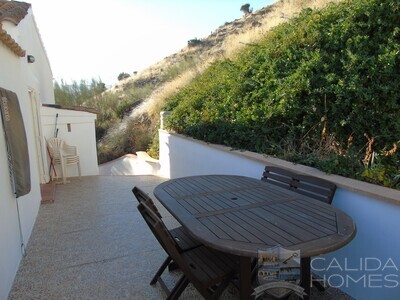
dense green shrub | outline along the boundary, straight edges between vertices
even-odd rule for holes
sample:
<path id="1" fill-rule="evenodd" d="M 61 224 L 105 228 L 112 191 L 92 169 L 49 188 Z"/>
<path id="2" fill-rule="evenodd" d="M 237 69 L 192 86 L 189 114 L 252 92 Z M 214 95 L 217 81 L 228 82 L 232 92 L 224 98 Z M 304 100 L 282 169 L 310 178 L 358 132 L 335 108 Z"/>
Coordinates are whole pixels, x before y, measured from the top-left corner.
<path id="1" fill-rule="evenodd" d="M 194 79 L 192 83 L 170 98 L 165 109 L 173 111 L 169 126 L 176 131 L 207 141 L 274 155 L 320 168 L 327 171 L 399 188 L 400 156 L 394 145 L 400 143 L 400 10 L 398 0 L 349 0 L 320 10 L 305 9 L 297 18 L 270 31 L 260 43 L 245 48 L 233 59 L 216 62 L 202 75 Z"/>

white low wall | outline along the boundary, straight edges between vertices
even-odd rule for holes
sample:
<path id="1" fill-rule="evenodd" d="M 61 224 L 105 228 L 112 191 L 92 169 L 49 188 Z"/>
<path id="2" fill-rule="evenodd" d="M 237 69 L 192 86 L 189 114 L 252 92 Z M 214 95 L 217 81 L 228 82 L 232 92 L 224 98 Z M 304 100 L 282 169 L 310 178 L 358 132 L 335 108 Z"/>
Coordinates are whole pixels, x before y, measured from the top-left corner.
<path id="1" fill-rule="evenodd" d="M 260 178 L 265 165 L 275 165 L 287 168 L 297 172 L 321 177 L 336 183 L 338 187 L 332 205 L 341 209 L 351 216 L 357 225 L 357 235 L 351 243 L 337 251 L 315 258 L 313 264 L 314 271 L 325 278 L 331 285 L 339 288 L 357 299 L 398 299 L 400 292 L 400 236 L 398 232 L 400 225 L 400 191 L 386 188 L 334 175 L 329 175 L 312 168 L 245 151 L 232 150 L 224 146 L 209 144 L 179 135 L 160 130 L 159 134 L 160 150 L 160 175 L 169 178 L 175 178 L 194 175 L 209 174 L 234 174 Z"/>

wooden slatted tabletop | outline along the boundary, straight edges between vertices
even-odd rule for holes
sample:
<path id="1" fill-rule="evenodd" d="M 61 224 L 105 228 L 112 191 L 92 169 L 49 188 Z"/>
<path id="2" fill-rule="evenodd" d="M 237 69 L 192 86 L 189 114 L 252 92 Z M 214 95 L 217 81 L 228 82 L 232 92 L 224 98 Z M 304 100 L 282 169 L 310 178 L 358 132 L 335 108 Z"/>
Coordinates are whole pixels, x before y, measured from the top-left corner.
<path id="1" fill-rule="evenodd" d="M 273 247 L 278 245 L 291 250 L 300 250 L 302 257 L 310 257 L 336 250 L 350 242 L 353 238 L 356 231 L 354 222 L 347 214 L 332 206 L 292 191 L 255 179 L 241 176 L 223 175 L 204 175 L 169 180 L 156 187 L 153 194 L 179 222 L 197 239 L 206 245 L 215 249 L 241 257 L 241 267 L 246 268 L 246 272 L 240 276 L 249 276 L 250 257 L 257 257 L 259 250 Z M 247 291 L 241 295 L 243 299 L 247 297 Z"/>

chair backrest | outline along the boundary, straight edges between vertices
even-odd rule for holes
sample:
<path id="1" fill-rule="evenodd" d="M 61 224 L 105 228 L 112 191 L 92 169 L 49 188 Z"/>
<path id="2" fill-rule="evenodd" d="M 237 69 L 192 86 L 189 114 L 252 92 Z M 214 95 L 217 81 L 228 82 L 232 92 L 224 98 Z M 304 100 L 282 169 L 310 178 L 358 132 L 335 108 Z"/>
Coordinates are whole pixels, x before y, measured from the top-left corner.
<path id="1" fill-rule="evenodd" d="M 161 219 L 154 211 L 143 202 L 138 204 L 138 209 L 144 219 L 156 238 L 160 244 L 172 259 L 179 265 L 183 263 L 179 249 L 175 240 L 171 236 L 167 228 Z"/>
<path id="2" fill-rule="evenodd" d="M 177 265 L 186 277 L 185 281 L 181 282 L 182 278 L 175 287 L 173 291 L 174 295 L 173 299 L 178 298 L 189 281 L 191 282 L 198 291 L 202 294 L 205 299 L 218 299 L 218 297 L 225 288 L 231 279 L 237 266 L 233 266 L 233 261 L 225 255 L 217 255 L 209 249 L 203 246 L 198 247 L 192 250 L 181 253 L 178 248 L 176 243 L 169 233 L 161 219 L 144 203 L 139 203 L 138 208 L 144 219 L 161 245 L 170 257 Z"/>
<path id="3" fill-rule="evenodd" d="M 331 204 L 337 187 L 334 183 L 328 181 L 314 176 L 303 175 L 284 169 L 278 167 L 266 166 L 261 179 L 262 180 L 267 182 L 296 192 L 321 201 Z"/>
<path id="4" fill-rule="evenodd" d="M 61 150 L 63 146 L 64 141 L 62 139 L 56 138 L 51 138 L 47 141 L 49 148 L 49 150 L 51 154 L 52 158 L 57 159 L 61 158 Z"/>
<path id="5" fill-rule="evenodd" d="M 135 186 L 134 187 L 132 190 L 132 192 L 135 196 L 139 203 L 143 203 L 148 207 L 161 219 L 162 216 L 161 215 L 158 210 L 153 201 L 144 191 L 139 188 Z"/>

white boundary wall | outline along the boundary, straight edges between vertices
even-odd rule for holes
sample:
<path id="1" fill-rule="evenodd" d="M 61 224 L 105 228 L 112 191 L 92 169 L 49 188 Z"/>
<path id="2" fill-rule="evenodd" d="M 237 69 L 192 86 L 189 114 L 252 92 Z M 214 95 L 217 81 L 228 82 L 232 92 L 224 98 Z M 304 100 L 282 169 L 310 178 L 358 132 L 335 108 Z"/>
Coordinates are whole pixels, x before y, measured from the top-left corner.
<path id="1" fill-rule="evenodd" d="M 382 187 L 334 175 L 329 175 L 312 168 L 294 164 L 281 160 L 246 151 L 234 151 L 224 146 L 210 144 L 161 130 L 159 134 L 161 167 L 159 175 L 169 178 L 175 178 L 194 175 L 209 174 L 237 174 L 257 178 L 261 177 L 263 169 L 267 164 L 280 166 L 298 172 L 321 177 L 336 183 L 338 187 L 332 205 L 341 209 L 351 216 L 357 225 L 357 235 L 351 243 L 337 251 L 315 258 L 313 263 L 314 271 L 327 279 L 330 284 L 339 288 L 357 299 L 398 299 L 400 292 L 400 198 L 400 191 Z"/>

